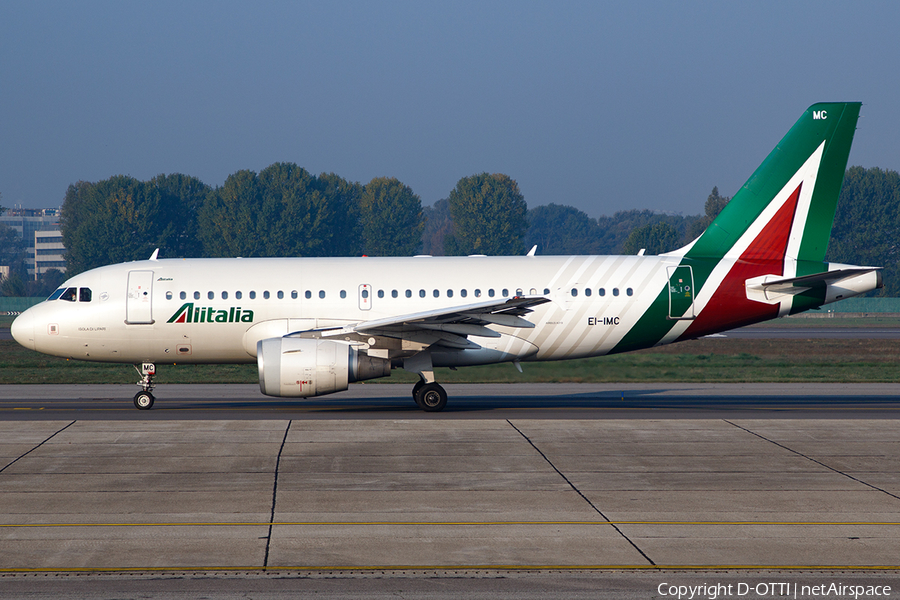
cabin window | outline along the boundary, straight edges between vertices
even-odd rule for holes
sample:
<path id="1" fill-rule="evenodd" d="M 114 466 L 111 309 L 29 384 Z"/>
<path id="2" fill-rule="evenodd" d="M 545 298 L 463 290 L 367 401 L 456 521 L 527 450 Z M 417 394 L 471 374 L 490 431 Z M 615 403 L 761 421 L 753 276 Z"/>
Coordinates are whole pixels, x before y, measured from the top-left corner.
<path id="1" fill-rule="evenodd" d="M 502 296 L 504 297 L 508 297 L 509 295 L 508 289 L 505 289 L 505 287 L 502 291 Z"/>
<path id="2" fill-rule="evenodd" d="M 493 297 L 495 296 L 495 292 L 493 288 L 490 288 L 488 291 L 488 295 L 489 297 Z"/>
<path id="3" fill-rule="evenodd" d="M 453 296 L 453 291 L 452 289 L 448 289 L 447 292 L 447 296 L 448 298 L 452 298 Z"/>
<path id="4" fill-rule="evenodd" d="M 434 298 L 438 298 L 440 294 L 439 290 L 435 289 L 433 291 L 433 296 Z"/>
<path id="5" fill-rule="evenodd" d="M 195 300 L 199 300 L 201 297 L 200 293 L 199 291 L 195 291 L 193 295 Z"/>
<path id="6" fill-rule="evenodd" d="M 601 297 L 605 296 L 605 288 L 600 288 L 598 291 L 599 296 L 601 296 Z"/>
<path id="7" fill-rule="evenodd" d="M 578 293 L 577 289 L 572 287 L 571 292 L 572 297 L 577 297 Z"/>
<path id="8" fill-rule="evenodd" d="M 187 296 L 186 292 L 182 291 L 181 291 L 179 295 L 179 296 L 181 300 L 185 300 Z"/>
<path id="9" fill-rule="evenodd" d="M 408 288 L 405 292 L 406 299 L 407 298 L 411 298 L 412 296 L 412 291 L 409 289 Z"/>
<path id="10" fill-rule="evenodd" d="M 323 300 L 326 296 L 326 294 L 324 290 L 320 290 L 318 293 L 318 297 Z"/>
<path id="11" fill-rule="evenodd" d="M 77 288 L 71 287 L 73 288 L 68 288 L 60 295 L 59 299 L 64 301 L 75 302 L 77 294 Z"/>
<path id="12" fill-rule="evenodd" d="M 79 288 L 79 302 L 91 302 L 92 297 L 92 293 L 90 288 Z M 171 292 L 167 292 L 168 299 L 171 299 Z"/>
<path id="13" fill-rule="evenodd" d="M 222 291 L 221 294 L 221 299 L 226 300 L 228 299 L 228 292 L 226 291 Z"/>
<path id="14" fill-rule="evenodd" d="M 516 296 L 523 296 L 524 294 L 523 289 L 519 288 L 516 291 Z"/>
<path id="15" fill-rule="evenodd" d="M 277 293 L 277 298 L 279 299 L 283 299 L 284 297 L 284 292 L 280 290 Z"/>
<path id="16" fill-rule="evenodd" d="M 392 298 L 398 298 L 398 291 L 396 290 L 392 290 L 391 295 Z"/>
<path id="17" fill-rule="evenodd" d="M 550 289 L 548 288 L 544 288 L 543 294 L 545 295 L 549 295 L 550 293 Z"/>
<path id="18" fill-rule="evenodd" d="M 480 289 L 475 289 L 474 292 L 474 296 L 477 297 L 481 297 L 482 293 Z"/>
<path id="19" fill-rule="evenodd" d="M 377 297 L 380 298 L 384 298 L 385 295 L 384 290 L 379 289 L 377 292 Z"/>
<path id="20" fill-rule="evenodd" d="M 249 294 L 249 298 L 251 299 L 255 299 L 256 297 L 256 292 L 254 291 L 250 291 Z"/>
<path id="21" fill-rule="evenodd" d="M 263 292 L 263 298 L 265 299 L 269 299 L 270 297 L 270 292 L 267 290 Z"/>
<path id="22" fill-rule="evenodd" d="M 341 299 L 345 299 L 347 295 L 346 291 L 345 290 L 341 290 L 339 295 Z"/>
<path id="23" fill-rule="evenodd" d="M 236 291 L 235 294 L 235 299 L 239 299 L 238 300 L 242 299 L 242 292 L 240 291 Z"/>
<path id="24" fill-rule="evenodd" d="M 298 297 L 298 291 L 294 290 L 292 290 L 291 293 L 291 298 L 293 299 L 297 299 Z"/>
<path id="25" fill-rule="evenodd" d="M 419 294 L 419 295 L 421 298 L 425 298 L 426 296 L 426 292 L 424 289 L 420 289 Z"/>
<path id="26" fill-rule="evenodd" d="M 617 288 L 613 288 L 612 292 L 614 297 L 619 295 L 619 289 Z"/>
<path id="27" fill-rule="evenodd" d="M 367 289 L 363 289 L 360 294 L 363 299 L 368 299 L 369 295 L 369 291 Z"/>
<path id="28" fill-rule="evenodd" d="M 460 290 L 460 296 L 464 298 L 467 297 L 467 290 L 464 288 Z"/>
<path id="29" fill-rule="evenodd" d="M 586 288 L 584 292 L 585 294 L 585 296 L 590 297 L 592 293 L 592 291 L 590 288 Z"/>
<path id="30" fill-rule="evenodd" d="M 633 296 L 633 289 L 629 287 L 629 288 L 626 289 L 626 294 L 629 296 Z"/>
<path id="31" fill-rule="evenodd" d="M 306 299 L 311 299 L 312 295 L 312 293 L 310 290 L 306 290 L 304 295 Z"/>
<path id="32" fill-rule="evenodd" d="M 173 294 L 171 291 L 167 291 L 165 295 L 167 301 L 168 300 L 172 300 L 173 298 Z"/>

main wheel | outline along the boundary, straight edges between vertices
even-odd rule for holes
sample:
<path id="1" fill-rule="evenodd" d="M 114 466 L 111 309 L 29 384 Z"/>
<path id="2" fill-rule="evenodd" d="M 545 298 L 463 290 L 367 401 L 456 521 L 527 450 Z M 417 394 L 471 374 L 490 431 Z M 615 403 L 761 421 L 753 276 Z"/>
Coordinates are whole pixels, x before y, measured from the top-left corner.
<path id="1" fill-rule="evenodd" d="M 445 408 L 447 401 L 447 395 L 444 389 L 438 383 L 428 383 L 422 385 L 417 394 L 416 399 L 418 405 L 427 412 L 437 412 L 441 411 Z"/>
<path id="2" fill-rule="evenodd" d="M 134 404 L 136 408 L 142 410 L 146 410 L 150 409 L 153 405 L 155 397 L 149 392 L 142 391 L 137 393 L 134 397 Z"/>

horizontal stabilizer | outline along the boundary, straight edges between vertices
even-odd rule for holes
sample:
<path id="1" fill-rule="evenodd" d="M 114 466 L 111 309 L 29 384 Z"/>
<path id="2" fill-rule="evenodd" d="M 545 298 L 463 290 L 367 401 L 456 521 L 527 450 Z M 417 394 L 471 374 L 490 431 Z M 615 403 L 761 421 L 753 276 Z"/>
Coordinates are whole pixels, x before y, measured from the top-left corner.
<path id="1" fill-rule="evenodd" d="M 803 276 L 790 278 L 785 278 L 774 275 L 769 275 L 748 279 L 745 284 L 748 299 L 761 302 L 772 303 L 778 302 L 785 296 L 797 295 L 812 289 L 819 289 L 830 286 L 874 272 L 877 277 L 876 287 L 880 287 L 881 278 L 880 267 L 850 267 Z"/>
<path id="2" fill-rule="evenodd" d="M 763 282 L 760 285 L 767 291 L 771 290 L 780 293 L 799 293 L 805 290 L 837 282 L 852 277 L 878 270 L 880 268 L 872 267 L 864 267 L 860 268 L 854 268 L 831 271 L 799 277 Z"/>

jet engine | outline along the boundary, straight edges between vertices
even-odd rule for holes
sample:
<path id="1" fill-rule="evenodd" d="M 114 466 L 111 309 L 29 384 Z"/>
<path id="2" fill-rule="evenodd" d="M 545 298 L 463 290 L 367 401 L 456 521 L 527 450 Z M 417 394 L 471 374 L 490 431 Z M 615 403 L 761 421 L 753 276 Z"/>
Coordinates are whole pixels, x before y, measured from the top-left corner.
<path id="1" fill-rule="evenodd" d="M 257 355 L 260 389 L 263 394 L 278 397 L 313 397 L 346 390 L 349 383 L 390 375 L 391 365 L 389 360 L 370 356 L 349 344 L 337 341 L 305 338 L 280 337 L 261 340 L 257 344 Z"/>

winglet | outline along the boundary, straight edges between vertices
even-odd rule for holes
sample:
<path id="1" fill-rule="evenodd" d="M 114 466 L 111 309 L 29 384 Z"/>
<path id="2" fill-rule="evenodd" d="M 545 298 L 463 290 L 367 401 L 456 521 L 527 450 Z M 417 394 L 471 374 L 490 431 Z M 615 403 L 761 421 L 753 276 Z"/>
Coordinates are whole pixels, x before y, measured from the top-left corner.
<path id="1" fill-rule="evenodd" d="M 159 248 L 156 248 L 149 259 L 151 261 L 156 261 L 158 258 Z"/>
<path id="2" fill-rule="evenodd" d="M 537 245 L 534 245 L 529 251 L 526 256 L 533 257 L 536 255 Z"/>

